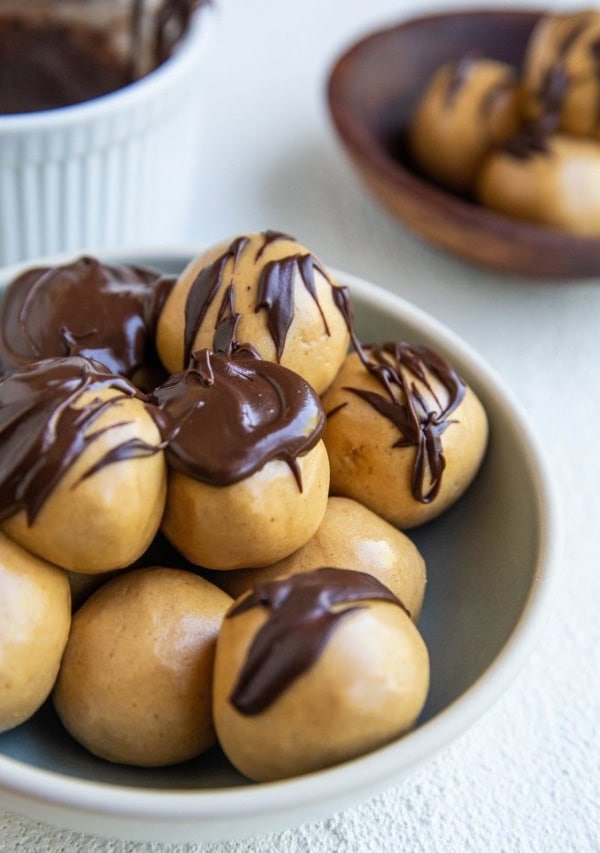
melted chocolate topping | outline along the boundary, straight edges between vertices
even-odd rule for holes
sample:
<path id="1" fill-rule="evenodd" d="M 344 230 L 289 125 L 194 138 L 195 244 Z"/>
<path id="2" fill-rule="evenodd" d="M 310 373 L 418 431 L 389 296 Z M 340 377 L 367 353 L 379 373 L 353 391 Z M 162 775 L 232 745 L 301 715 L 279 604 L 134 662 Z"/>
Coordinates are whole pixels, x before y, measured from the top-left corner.
<path id="1" fill-rule="evenodd" d="M 33 269 L 22 274 L 9 285 L 0 308 L 0 359 L 4 372 L 20 368 L 37 360 L 64 356 L 79 355 L 99 361 L 114 373 L 130 376 L 141 366 L 154 361 L 154 333 L 158 314 L 174 282 L 153 270 L 127 265 L 116 266 L 106 265 L 90 257 L 83 257 L 65 266 Z"/>
<path id="2" fill-rule="evenodd" d="M 188 476 L 212 485 L 223 486 L 237 482 L 256 472 L 272 459 L 280 459 L 288 464 L 301 488 L 300 472 L 297 459 L 317 444 L 324 428 L 325 419 L 319 398 L 301 377 L 279 365 L 254 358 L 242 349 L 232 360 L 221 353 L 199 350 L 194 353 L 188 369 L 173 376 L 148 397 L 158 408 L 157 418 L 167 445 L 166 456 L 172 468 Z"/>
<path id="3" fill-rule="evenodd" d="M 364 366 L 383 388 L 383 394 L 352 387 L 343 388 L 361 398 L 397 428 L 401 435 L 392 447 L 416 447 L 411 486 L 413 496 L 418 502 L 429 503 L 434 500 L 440 489 L 445 462 L 441 436 L 452 421 L 448 418 L 462 401 L 466 388 L 459 376 L 443 358 L 428 348 L 401 342 L 363 347 L 354 336 L 353 343 Z M 442 401 L 431 386 L 427 373 L 434 375 L 446 391 L 448 401 Z M 327 415 L 331 417 L 342 408 L 338 406 Z"/>
<path id="4" fill-rule="evenodd" d="M 549 138 L 560 126 L 562 106 L 573 81 L 569 75 L 567 64 L 568 55 L 580 36 L 584 33 L 590 24 L 589 20 L 575 22 L 558 44 L 555 60 L 546 69 L 542 76 L 537 94 L 541 112 L 539 118 L 534 122 L 527 124 L 508 144 L 505 149 L 512 156 L 519 159 L 527 159 L 540 154 L 548 156 L 551 152 Z M 593 50 L 590 45 L 590 51 L 593 56 Z"/>
<path id="5" fill-rule="evenodd" d="M 524 126 L 505 146 L 504 150 L 507 154 L 516 159 L 527 160 L 535 156 L 542 155 L 547 156 L 551 153 L 550 142 L 550 133 L 546 129 L 544 122 L 541 121 Z"/>
<path id="6" fill-rule="evenodd" d="M 84 102 L 122 88 L 141 76 L 137 71 L 141 40 L 141 25 L 145 0 L 131 0 L 131 24 L 129 56 L 122 57 L 111 43 L 110 35 L 99 28 L 80 21 L 69 23 L 64 16 L 34 15 L 24 3 L 22 13 L 10 13 L 0 16 L 0 114 L 13 114 L 58 108 Z M 187 31 L 194 10 L 207 0 L 164 0 L 156 15 L 152 40 L 152 68 L 156 68 L 169 58 L 177 44 Z"/>
<path id="7" fill-rule="evenodd" d="M 305 288 L 315 302 L 320 313 L 326 335 L 330 334 L 324 313 L 318 299 L 315 281 L 315 270 L 329 282 L 335 297 L 336 287 L 318 261 L 310 253 L 298 253 L 266 263 L 260 273 L 258 285 L 255 312 L 267 310 L 267 327 L 276 349 L 277 360 L 281 360 L 287 336 L 294 314 L 294 282 L 297 271 Z M 239 237 L 231 243 L 225 252 L 212 263 L 202 269 L 192 284 L 186 300 L 184 342 L 184 363 L 188 363 L 194 347 L 194 342 L 210 306 L 223 287 L 228 288 L 222 301 L 219 318 L 226 302 L 229 317 L 240 317 L 235 312 L 233 282 L 236 266 L 249 241 L 247 237 Z M 256 252 L 255 261 L 259 260 L 268 245 L 277 240 L 293 240 L 289 235 L 273 231 L 265 231 L 263 244 Z M 215 333 L 212 350 L 222 351 L 223 343 Z M 225 280 L 225 272 L 230 260 L 232 265 L 229 282 Z"/>
<path id="8" fill-rule="evenodd" d="M 186 300 L 185 311 L 184 344 L 184 364 L 189 363 L 192 353 L 195 339 L 210 306 L 223 285 L 226 266 L 229 261 L 233 262 L 232 278 L 240 256 L 249 241 L 247 237 L 239 237 L 232 242 L 226 251 L 213 262 L 201 270 L 192 284 Z M 227 299 L 231 313 L 234 313 L 232 288 L 230 293 L 226 293 L 223 302 Z"/>
<path id="9" fill-rule="evenodd" d="M 267 326 L 276 347 L 277 359 L 280 360 L 284 350 L 286 338 L 294 315 L 294 280 L 297 269 L 305 288 L 315 303 L 320 313 L 326 335 L 330 334 L 326 320 L 317 295 L 314 277 L 314 269 L 318 270 L 325 278 L 329 280 L 324 270 L 310 254 L 299 254 L 269 262 L 263 269 L 259 278 L 256 306 L 256 312 L 264 308 L 267 312 Z"/>
<path id="10" fill-rule="evenodd" d="M 0 519 L 5 519 L 25 509 L 29 525 L 33 523 L 44 503 L 70 467 L 93 442 L 108 431 L 126 422 L 94 430 L 93 426 L 98 417 L 110 407 L 118 407 L 124 395 L 130 397 L 137 396 L 136 388 L 125 379 L 109 372 L 102 364 L 80 357 L 39 361 L 0 381 Z M 112 448 L 82 475 L 82 481 L 104 467 L 119 461 L 152 455 L 161 449 L 133 437 Z M 81 407 L 79 403 L 82 394 L 105 389 L 117 390 L 120 394 L 107 400 L 96 398 Z"/>
<path id="11" fill-rule="evenodd" d="M 297 574 L 291 577 L 259 584 L 244 598 L 233 606 L 226 618 L 230 619 L 255 607 L 264 607 L 269 609 L 268 618 L 255 636 L 229 699 L 233 706 L 243 715 L 256 715 L 268 707 L 301 675 L 312 667 L 323 652 L 332 634 L 350 614 L 365 607 L 364 601 L 375 600 L 389 602 L 406 609 L 393 593 L 376 579 L 366 573 L 334 568 L 322 568 L 311 572 Z M 341 610 L 340 605 L 352 604 L 362 602 Z"/>

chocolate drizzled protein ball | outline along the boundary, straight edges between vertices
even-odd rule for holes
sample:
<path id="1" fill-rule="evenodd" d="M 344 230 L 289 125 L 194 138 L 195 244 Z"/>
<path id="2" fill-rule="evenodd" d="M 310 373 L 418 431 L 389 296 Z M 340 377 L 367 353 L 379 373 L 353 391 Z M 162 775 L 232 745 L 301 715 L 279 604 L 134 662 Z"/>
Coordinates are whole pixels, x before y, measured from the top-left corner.
<path id="1" fill-rule="evenodd" d="M 62 266 L 35 268 L 24 272 L 10 283 L 0 305 L 0 361 L 5 374 L 42 359 L 76 355 L 100 361 L 113 373 L 124 375 L 134 380 L 158 359 L 153 348 L 157 316 L 174 281 L 156 271 L 132 265 L 107 265 L 87 255 Z"/>
<path id="2" fill-rule="evenodd" d="M 438 515 L 460 497 L 474 477 L 484 453 L 487 437 L 487 419 L 481 403 L 449 364 L 431 349 L 402 342 L 363 347 L 355 340 L 357 351 L 348 356 L 334 383 L 323 399 L 327 422 L 324 438 L 330 461 L 332 494 L 353 498 L 400 528 L 409 528 L 423 523 Z"/>
<path id="3" fill-rule="evenodd" d="M 268 231 L 255 234 L 244 235 L 210 249 L 191 262 L 178 280 L 164 307 L 158 322 L 157 347 L 164 366 L 173 373 L 186 367 L 193 350 L 204 348 L 218 351 L 222 348 L 215 335 L 224 314 L 239 317 L 235 338 L 238 342 L 251 344 L 262 358 L 279 363 L 297 372 L 320 394 L 330 385 L 348 349 L 349 337 L 345 321 L 336 303 L 337 286 L 329 273 L 316 257 L 292 238 L 278 232 Z"/>
<path id="4" fill-rule="evenodd" d="M 514 218 L 556 227 L 581 236 L 600 236 L 600 144 L 591 140 L 559 134 L 545 136 L 535 134 L 518 136 L 506 149 L 492 153 L 484 163 L 478 178 L 477 193 L 482 203 L 491 208 Z"/>
<path id="5" fill-rule="evenodd" d="M 134 386 L 124 378 L 115 375 L 98 362 L 76 357 L 38 361 L 0 381 L 0 519 L 2 530 L 30 551 L 62 567 L 81 573 L 97 573 L 128 566 L 144 552 L 158 530 L 164 507 L 166 491 L 166 469 L 159 430 Z"/>
<path id="6" fill-rule="evenodd" d="M 547 15 L 542 17 L 533 32 L 528 44 L 524 63 L 523 82 L 523 111 L 527 121 L 536 122 L 549 118 L 554 121 L 552 129 L 558 128 L 565 133 L 600 139 L 600 10 L 587 10 L 582 12 L 560 15 Z"/>
<path id="7" fill-rule="evenodd" d="M 410 129 L 410 147 L 415 160 L 424 172 L 444 186 L 459 192 L 471 191 L 481 160 L 492 148 L 507 141 L 512 137 L 519 127 L 519 108 L 518 83 L 514 69 L 503 63 L 471 55 L 467 55 L 438 69 L 418 104 Z"/>
<path id="8" fill-rule="evenodd" d="M 170 469 L 166 509 L 162 527 L 166 536 L 187 559 L 206 568 L 227 569 L 267 565 L 297 550 L 315 533 L 326 510 L 330 469 L 321 436 L 325 420 L 319 398 L 303 378 L 278 364 L 264 361 L 241 351 L 235 358 L 202 350 L 195 353 L 187 370 L 174 375 L 152 395 L 167 445 L 166 454 Z"/>
<path id="9" fill-rule="evenodd" d="M 262 583 L 236 602 L 225 617 L 217 645 L 214 687 L 214 718 L 219 740 L 229 759 L 240 771 L 255 781 L 271 781 L 314 771 L 363 754 L 396 738 L 414 724 L 425 702 L 429 681 L 429 658 L 421 636 L 398 599 L 376 579 L 361 572 L 322 568 L 281 580 Z"/>

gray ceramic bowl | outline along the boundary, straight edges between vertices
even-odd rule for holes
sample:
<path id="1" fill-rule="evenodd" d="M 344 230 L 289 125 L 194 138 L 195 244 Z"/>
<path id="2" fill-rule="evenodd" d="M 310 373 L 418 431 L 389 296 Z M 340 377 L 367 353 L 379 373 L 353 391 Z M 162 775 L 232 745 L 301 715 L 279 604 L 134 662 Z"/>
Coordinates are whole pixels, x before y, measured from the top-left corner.
<path id="1" fill-rule="evenodd" d="M 250 784 L 231 768 L 217 749 L 197 761 L 168 769 L 142 770 L 112 765 L 93 758 L 67 736 L 49 706 L 20 728 L 0 736 L 0 804 L 65 827 L 111 836 L 170 841 L 191 841 L 243 837 L 322 817 L 362 799 L 401 778 L 471 725 L 511 681 L 532 645 L 546 611 L 558 560 L 558 515 L 549 470 L 527 420 L 506 387 L 481 358 L 450 331 L 407 302 L 357 278 L 340 272 L 337 279 L 351 287 L 359 335 L 365 340 L 405 339 L 429 345 L 445 355 L 479 394 L 489 414 L 491 433 L 489 448 L 481 472 L 467 494 L 444 516 L 411 534 L 427 560 L 429 578 L 426 601 L 420 625 L 430 651 L 432 670 L 431 693 L 417 728 L 402 739 L 361 758 L 309 776 L 271 784 Z M 177 273 L 192 255 L 183 251 L 167 255 L 136 253 L 103 256 L 107 259 L 127 259 Z M 18 270 L 0 272 L 0 285 L 4 285 Z"/>

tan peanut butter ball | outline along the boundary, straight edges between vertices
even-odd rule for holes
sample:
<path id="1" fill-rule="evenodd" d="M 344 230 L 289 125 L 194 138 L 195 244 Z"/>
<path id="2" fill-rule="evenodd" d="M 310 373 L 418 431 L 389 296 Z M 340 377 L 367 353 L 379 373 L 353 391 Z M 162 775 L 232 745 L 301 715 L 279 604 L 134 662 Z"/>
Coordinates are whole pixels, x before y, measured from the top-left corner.
<path id="1" fill-rule="evenodd" d="M 166 494 L 166 469 L 159 431 L 136 390 L 125 378 L 114 375 L 98 363 L 79 357 L 39 361 L 0 381 L 0 512 L 2 530 L 30 551 L 69 570 L 86 575 L 129 566 L 146 550 L 160 525 Z"/>
<path id="2" fill-rule="evenodd" d="M 316 533 L 303 547 L 288 557 L 268 567 L 220 573 L 215 581 L 235 599 L 258 583 L 316 569 L 325 566 L 361 571 L 373 576 L 390 589 L 404 605 L 415 622 L 419 618 L 424 597 L 426 581 L 425 563 L 417 548 L 407 536 L 357 501 L 341 497 L 330 497 L 325 515 Z"/>
<path id="3" fill-rule="evenodd" d="M 415 160 L 425 173 L 447 188 L 460 192 L 470 192 L 482 158 L 493 148 L 509 140 L 517 130 L 520 124 L 518 83 L 514 69 L 504 63 L 469 55 L 439 68 L 420 100 L 410 127 L 410 147 Z"/>
<path id="4" fill-rule="evenodd" d="M 329 483 L 329 462 L 321 437 L 325 420 L 320 400 L 307 382 L 284 366 L 243 355 L 234 359 L 205 350 L 196 352 L 187 370 L 172 377 L 154 392 L 153 399 L 164 422 L 163 432 L 172 437 L 165 452 L 170 470 L 165 514 L 161 528 L 168 539 L 190 562 L 212 569 L 230 569 L 267 565 L 292 553 L 307 542 L 319 526 L 326 509 Z"/>
<path id="5" fill-rule="evenodd" d="M 524 138 L 519 148 L 517 139 L 507 150 L 493 153 L 485 162 L 479 175 L 477 191 L 481 201 L 488 207 L 513 218 L 556 227 L 580 236 L 600 236 L 600 143 L 589 140 L 559 134 L 550 137 L 528 140 Z"/>
<path id="6" fill-rule="evenodd" d="M 192 351 L 205 348 L 220 350 L 220 338 L 223 328 L 236 316 L 235 340 L 240 343 L 252 345 L 263 359 L 278 362 L 300 374 L 320 395 L 332 381 L 347 351 L 349 338 L 345 319 L 336 302 L 340 290 L 331 275 L 315 256 L 291 237 L 277 232 L 267 231 L 241 236 L 210 249 L 193 260 L 183 272 L 167 300 L 158 320 L 157 349 L 165 367 L 173 373 L 186 368 Z"/>
<path id="7" fill-rule="evenodd" d="M 262 584 L 236 602 L 225 617 L 217 645 L 214 685 L 214 716 L 219 742 L 230 760 L 239 771 L 255 781 L 267 782 L 315 771 L 369 752 L 400 736 L 413 726 L 424 705 L 429 685 L 429 662 L 426 647 L 414 623 L 388 588 L 369 575 L 354 571 L 326 568 Z"/>
<path id="8" fill-rule="evenodd" d="M 191 759 L 209 748 L 215 741 L 211 707 L 213 667 L 216 639 L 224 615 L 231 602 L 230 597 L 209 582 L 190 572 L 155 567 L 128 572 L 110 581 L 95 593 L 74 615 L 72 628 L 53 696 L 58 715 L 71 735 L 92 753 L 111 762 L 143 766 L 163 766 Z"/>
<path id="9" fill-rule="evenodd" d="M 533 122 L 544 120 L 552 122 L 551 129 L 559 129 L 568 134 L 600 138 L 600 9 L 591 9 L 575 13 L 543 16 L 535 28 L 529 41 L 524 63 L 523 80 L 523 112 L 526 119 Z"/>
<path id="10" fill-rule="evenodd" d="M 487 442 L 487 420 L 483 407 L 474 393 L 443 358 L 428 348 L 401 342 L 368 347 L 348 356 L 335 382 L 323 399 L 327 422 L 324 438 L 331 465 L 331 494 L 354 498 L 399 528 L 411 528 L 434 518 L 454 503 L 471 483 L 479 467 Z"/>
<path id="11" fill-rule="evenodd" d="M 30 718 L 45 701 L 54 686 L 64 648 L 68 637 L 71 618 L 70 594 L 68 581 L 62 570 L 32 555 L 0 533 L 0 733 L 13 728 Z"/>

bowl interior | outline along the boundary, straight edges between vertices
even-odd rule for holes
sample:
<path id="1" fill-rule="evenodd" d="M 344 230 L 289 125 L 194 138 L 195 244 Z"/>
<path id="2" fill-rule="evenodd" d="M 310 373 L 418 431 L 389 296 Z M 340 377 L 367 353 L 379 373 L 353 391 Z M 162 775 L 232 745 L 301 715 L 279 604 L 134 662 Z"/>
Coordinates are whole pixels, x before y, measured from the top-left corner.
<path id="1" fill-rule="evenodd" d="M 401 162 L 418 172 L 406 149 L 406 133 L 419 100 L 434 73 L 442 64 L 459 59 L 467 53 L 474 52 L 486 57 L 494 58 L 520 68 L 529 36 L 539 17 L 539 12 L 479 12 L 429 16 L 379 32 L 361 42 L 353 56 L 356 65 L 352 74 L 352 108 L 368 134 L 374 134 L 384 150 Z"/>
<path id="2" fill-rule="evenodd" d="M 600 272 L 600 239 L 573 235 L 558 229 L 516 220 L 483 207 L 471 198 L 450 192 L 422 174 L 410 154 L 406 136 L 415 108 L 434 72 L 443 64 L 472 53 L 503 61 L 520 70 L 530 34 L 540 17 L 541 10 L 476 10 L 415 18 L 363 38 L 347 50 L 334 65 L 328 81 L 328 101 L 333 122 L 344 145 L 372 192 L 409 228 L 430 241 L 469 260 L 504 271 L 536 277 L 556 278 L 593 276 Z"/>
<path id="3" fill-rule="evenodd" d="M 447 356 L 479 394 L 488 411 L 491 427 L 489 448 L 479 475 L 466 495 L 444 516 L 410 533 L 428 562 L 428 586 L 420 626 L 429 649 L 432 667 L 431 692 L 418 727 L 431 723 L 479 681 L 515 631 L 543 574 L 544 530 L 548 510 L 544 490 L 544 473 L 528 431 L 515 407 L 487 367 L 453 335 L 410 305 L 372 286 L 339 272 L 338 279 L 349 284 L 353 296 L 358 334 L 365 342 L 403 339 L 429 345 Z M 128 768 L 105 763 L 88 754 L 65 733 L 48 703 L 30 722 L 0 736 L 0 784 L 11 772 L 2 770 L 2 755 L 70 777 L 154 789 L 220 789 L 248 784 L 228 763 L 216 748 L 209 755 L 180 766 L 158 770 Z M 187 261 L 188 257 L 127 256 L 129 260 L 162 268 L 167 272 L 179 272 Z M 398 773 L 402 771 L 402 746 L 416 735 L 410 734 L 401 741 L 380 751 L 395 750 Z"/>

